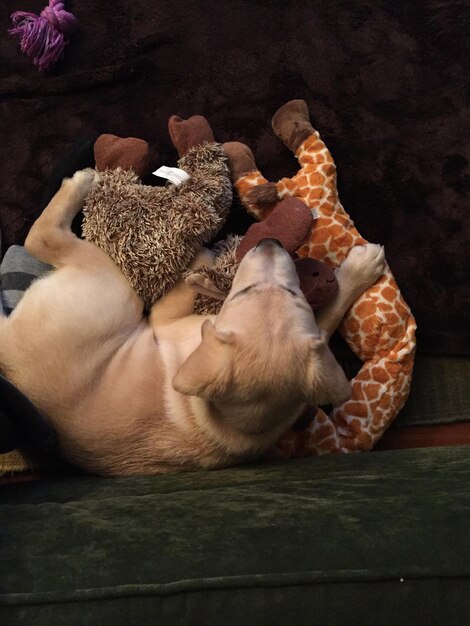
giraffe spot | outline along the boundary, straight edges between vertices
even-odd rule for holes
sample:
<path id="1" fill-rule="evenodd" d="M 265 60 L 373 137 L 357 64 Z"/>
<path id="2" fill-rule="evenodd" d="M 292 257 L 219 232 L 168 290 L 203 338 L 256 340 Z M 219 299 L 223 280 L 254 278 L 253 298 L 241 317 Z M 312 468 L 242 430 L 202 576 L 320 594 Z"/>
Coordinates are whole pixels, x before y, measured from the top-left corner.
<path id="1" fill-rule="evenodd" d="M 356 419 L 351 420 L 348 425 L 352 434 L 357 435 L 362 429 L 362 424 L 361 420 L 360 420 L 356 418 Z"/>
<path id="2" fill-rule="evenodd" d="M 291 179 L 287 179 L 285 182 L 285 186 L 287 190 L 291 193 L 293 193 L 296 189 L 297 186 L 295 181 Z"/>
<path id="3" fill-rule="evenodd" d="M 374 420 L 371 424 L 370 426 L 370 430 L 371 434 L 377 436 L 381 436 L 381 435 L 384 430 L 383 424 L 379 422 Z"/>
<path id="4" fill-rule="evenodd" d="M 375 356 L 376 344 L 374 338 L 367 336 L 362 339 L 362 342 L 358 348 L 358 352 L 361 353 L 361 356 L 364 360 L 368 360 Z"/>
<path id="5" fill-rule="evenodd" d="M 333 238 L 331 238 L 329 242 L 328 247 L 330 251 L 335 253 L 339 251 L 341 248 L 337 241 Z"/>
<path id="6" fill-rule="evenodd" d="M 373 379 L 381 383 L 385 383 L 389 381 L 390 377 L 388 371 L 383 367 L 380 366 L 376 366 L 371 368 L 371 375 Z"/>
<path id="7" fill-rule="evenodd" d="M 387 300 L 391 302 L 396 299 L 397 295 L 397 292 L 391 287 L 387 286 L 382 289 L 382 296 Z"/>
<path id="8" fill-rule="evenodd" d="M 317 441 L 320 442 L 334 435 L 334 431 L 333 426 L 329 423 L 328 423 L 321 426 L 317 429 L 316 429 L 314 434 Z"/>
<path id="9" fill-rule="evenodd" d="M 399 325 L 388 329 L 388 330 L 390 337 L 395 338 L 393 339 L 398 339 L 402 336 L 403 332 L 403 325 Z"/>
<path id="10" fill-rule="evenodd" d="M 414 359 L 410 358 L 402 361 L 402 367 L 403 371 L 405 374 L 409 374 L 411 371 L 413 367 L 414 363 Z"/>
<path id="11" fill-rule="evenodd" d="M 410 311 L 409 309 L 402 299 L 401 298 L 396 301 L 395 305 L 395 309 L 398 315 L 399 316 L 404 319 L 405 318 L 409 315 Z"/>
<path id="12" fill-rule="evenodd" d="M 379 392 L 381 388 L 381 384 L 375 383 L 368 383 L 364 385 L 364 388 L 367 398 L 371 399 L 374 398 L 378 397 Z"/>
<path id="13" fill-rule="evenodd" d="M 401 363 L 391 362 L 390 361 L 387 365 L 389 371 L 392 377 L 393 378 L 397 379 L 401 375 L 402 367 Z"/>
<path id="14" fill-rule="evenodd" d="M 323 185 L 325 181 L 325 177 L 319 172 L 313 172 L 308 175 L 308 184 L 312 187 L 318 186 L 319 185 Z"/>
<path id="15" fill-rule="evenodd" d="M 311 242 L 311 248 L 310 246 L 309 256 L 311 256 L 317 259 L 324 261 L 328 254 L 328 250 L 324 245 L 320 244 L 316 244 L 313 242 Z"/>
<path id="16" fill-rule="evenodd" d="M 329 203 L 323 203 L 318 207 L 319 213 L 320 211 L 321 216 L 331 219 L 334 213 L 333 209 Z"/>
<path id="17" fill-rule="evenodd" d="M 319 152 L 325 149 L 325 144 L 320 140 L 318 139 L 310 145 L 308 149 L 313 152 Z"/>
<path id="18" fill-rule="evenodd" d="M 340 237 L 344 234 L 344 230 L 342 226 L 337 224 L 333 224 L 330 228 L 331 235 L 336 238 Z"/>
<path id="19" fill-rule="evenodd" d="M 309 190 L 308 195 L 308 197 L 307 195 L 309 202 L 311 202 L 320 199 L 324 196 L 324 191 L 322 187 L 317 187 Z"/>
<path id="20" fill-rule="evenodd" d="M 382 398 L 369 402 L 369 406 L 372 417 L 372 423 L 377 424 L 380 419 L 382 411 L 380 404 L 382 400 Z"/>
<path id="21" fill-rule="evenodd" d="M 339 239 L 338 242 L 341 246 L 348 249 L 349 250 L 352 246 L 354 242 L 352 237 L 349 232 L 344 232 Z"/>
<path id="22" fill-rule="evenodd" d="M 367 433 L 363 432 L 358 435 L 357 440 L 358 445 L 359 443 L 359 448 L 363 450 L 369 450 L 372 446 L 373 442 L 372 437 Z"/>
<path id="23" fill-rule="evenodd" d="M 365 318 L 375 314 L 376 306 L 374 302 L 368 299 L 365 299 L 354 307 L 354 311 L 355 315 L 361 318 Z"/>
<path id="24" fill-rule="evenodd" d="M 400 320 L 398 316 L 394 313 L 393 312 L 391 313 L 386 313 L 385 315 L 385 319 L 388 325 L 394 325 L 400 322 Z"/>
<path id="25" fill-rule="evenodd" d="M 368 413 L 367 407 L 365 403 L 353 401 L 348 401 L 343 408 L 344 412 L 352 416 L 356 416 L 364 418 L 367 417 Z"/>
<path id="26" fill-rule="evenodd" d="M 321 227 L 325 227 L 329 228 L 333 222 L 332 218 L 329 216 L 325 216 L 327 215 L 320 214 L 318 218 L 315 220 L 314 229 L 315 230 Z M 321 207 L 318 208 L 321 209 Z"/>
<path id="27" fill-rule="evenodd" d="M 348 332 L 355 334 L 359 331 L 360 327 L 359 321 L 355 318 L 352 317 L 347 320 L 344 325 Z"/>
<path id="28" fill-rule="evenodd" d="M 297 176 L 295 178 L 296 184 L 301 187 L 307 187 L 309 183 L 307 176 L 304 173 L 303 175 Z"/>
<path id="29" fill-rule="evenodd" d="M 390 404 L 392 400 L 390 392 L 385 392 L 382 396 L 380 400 L 380 408 L 385 409 L 389 409 L 390 405 Z"/>
<path id="30" fill-rule="evenodd" d="M 363 386 L 360 384 L 354 384 L 353 387 L 353 396 L 354 400 L 363 401 L 361 400 L 366 400 L 366 397 L 364 393 Z"/>
<path id="31" fill-rule="evenodd" d="M 319 135 L 318 131 L 314 131 L 301 145 L 303 146 L 302 150 L 308 153 L 312 150 L 312 146 L 320 142 Z"/>
<path id="32" fill-rule="evenodd" d="M 323 228 L 314 228 L 311 241 L 314 243 L 321 243 L 325 242 L 329 239 L 331 235 L 330 233 L 330 229 L 326 227 L 321 227 Z"/>
<path id="33" fill-rule="evenodd" d="M 377 318 L 375 316 L 371 316 L 367 318 L 362 322 L 361 327 L 362 331 L 368 334 L 370 334 L 377 330 L 378 322 Z"/>

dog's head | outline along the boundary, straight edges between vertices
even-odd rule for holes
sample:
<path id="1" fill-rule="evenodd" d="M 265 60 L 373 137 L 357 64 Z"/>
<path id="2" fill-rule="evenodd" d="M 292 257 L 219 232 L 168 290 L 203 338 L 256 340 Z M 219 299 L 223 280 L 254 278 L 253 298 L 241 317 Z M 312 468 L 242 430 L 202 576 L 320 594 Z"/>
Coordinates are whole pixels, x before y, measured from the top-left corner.
<path id="1" fill-rule="evenodd" d="M 184 394 L 202 397 L 208 401 L 286 407 L 304 403 L 338 405 L 350 397 L 351 388 L 341 368 L 330 351 L 324 334 L 319 331 L 312 311 L 299 287 L 299 281 L 292 259 L 277 240 L 264 239 L 244 257 L 236 274 L 231 290 L 214 322 L 207 320 L 202 326 L 202 342 L 180 368 L 173 381 L 174 388 Z"/>

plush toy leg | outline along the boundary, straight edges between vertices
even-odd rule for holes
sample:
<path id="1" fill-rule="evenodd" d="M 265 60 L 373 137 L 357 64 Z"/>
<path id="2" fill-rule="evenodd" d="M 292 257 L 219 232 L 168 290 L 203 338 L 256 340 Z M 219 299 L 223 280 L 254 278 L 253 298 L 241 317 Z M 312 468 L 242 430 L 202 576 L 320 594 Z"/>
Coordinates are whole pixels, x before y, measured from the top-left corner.
<path id="1" fill-rule="evenodd" d="M 345 259 L 352 245 L 363 245 L 365 241 L 356 230 L 352 221 L 340 203 L 337 191 L 336 167 L 332 156 L 316 130 L 310 125 L 307 106 L 304 101 L 295 100 L 288 103 L 277 112 L 273 119 L 273 127 L 276 133 L 287 146 L 294 150 L 301 168 L 293 178 L 283 178 L 278 183 L 279 196 L 294 195 L 301 198 L 311 209 L 315 209 L 318 216 L 309 242 L 299 250 L 299 256 L 310 256 L 321 260 L 333 266 L 338 266 Z"/>
<path id="2" fill-rule="evenodd" d="M 302 169 L 292 178 L 283 178 L 277 184 L 269 183 L 258 170 L 247 173 L 234 182 L 242 204 L 258 219 L 264 219 L 272 212 L 276 199 L 291 195 L 301 198 L 312 209 L 321 207 L 325 213 L 332 214 L 338 201 L 336 186 L 336 168 L 330 153 L 311 124 L 306 103 L 302 100 L 293 100 L 281 107 L 273 117 L 272 125 L 275 132 L 288 148 L 294 152 Z M 272 196 L 272 186 L 276 187 L 276 198 Z M 317 256 L 322 261 L 328 257 Z M 347 255 L 348 247 L 343 258 Z M 263 195 L 268 197 L 267 202 Z"/>
<path id="3" fill-rule="evenodd" d="M 259 220 L 265 219 L 271 213 L 279 199 L 277 191 L 276 185 L 267 181 L 258 169 L 252 152 L 248 146 L 239 142 L 230 142 L 222 144 L 226 154 L 227 154 L 232 181 L 238 193 L 240 200 L 249 213 Z M 256 196 L 251 195 L 256 189 Z"/>
<path id="4" fill-rule="evenodd" d="M 300 145 L 315 132 L 311 124 L 307 105 L 304 100 L 293 100 L 280 107 L 273 117 L 272 122 L 272 127 L 275 133 L 288 148 L 295 154 Z"/>
<path id="5" fill-rule="evenodd" d="M 197 115 L 193 116 L 186 120 L 174 115 L 168 120 L 168 127 L 171 140 L 174 146 L 177 150 L 180 157 L 184 156 L 190 148 L 207 143 L 214 143 L 215 141 L 212 130 L 208 122 L 203 116 Z"/>

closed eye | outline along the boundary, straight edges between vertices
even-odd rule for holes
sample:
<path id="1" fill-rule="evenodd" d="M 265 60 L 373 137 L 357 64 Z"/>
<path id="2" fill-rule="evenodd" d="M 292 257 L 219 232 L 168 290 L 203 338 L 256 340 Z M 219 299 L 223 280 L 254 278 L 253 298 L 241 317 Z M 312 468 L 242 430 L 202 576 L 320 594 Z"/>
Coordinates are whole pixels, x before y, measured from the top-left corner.
<path id="1" fill-rule="evenodd" d="M 292 295 L 296 297 L 299 295 L 298 293 L 283 285 L 281 287 L 285 290 L 289 292 Z"/>
<path id="2" fill-rule="evenodd" d="M 230 300 L 232 301 L 233 300 L 239 296 L 244 295 L 250 291 L 251 290 L 258 286 L 259 283 L 254 283 L 236 293 L 234 296 L 232 296 Z"/>

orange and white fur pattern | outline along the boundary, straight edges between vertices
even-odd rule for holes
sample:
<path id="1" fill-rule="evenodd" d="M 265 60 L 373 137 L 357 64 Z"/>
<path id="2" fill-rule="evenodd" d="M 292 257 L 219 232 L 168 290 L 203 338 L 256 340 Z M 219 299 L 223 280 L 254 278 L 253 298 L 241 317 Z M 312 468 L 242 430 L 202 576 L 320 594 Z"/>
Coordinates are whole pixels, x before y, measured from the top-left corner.
<path id="1" fill-rule="evenodd" d="M 339 290 L 335 300 L 315 317 L 301 292 L 292 260 L 275 240 L 265 240 L 246 255 L 236 275 L 231 291 L 217 317 L 192 315 L 195 292 L 182 281 L 154 305 L 148 317 L 144 316 L 142 302 L 111 259 L 94 244 L 77 238 L 69 228 L 98 174 L 85 169 L 66 181 L 33 226 L 25 242 L 29 253 L 57 268 L 33 284 L 10 317 L 0 317 L 0 370 L 37 405 L 56 431 L 62 456 L 86 470 L 106 475 L 145 474 L 227 466 L 261 456 L 273 446 L 310 403 L 342 404 L 351 394 L 350 385 L 328 347 L 328 340 L 349 306 L 380 276 L 384 267 L 384 249 L 374 244 L 354 247 L 338 271 Z M 203 249 L 192 266 L 210 263 L 209 252 Z"/>

